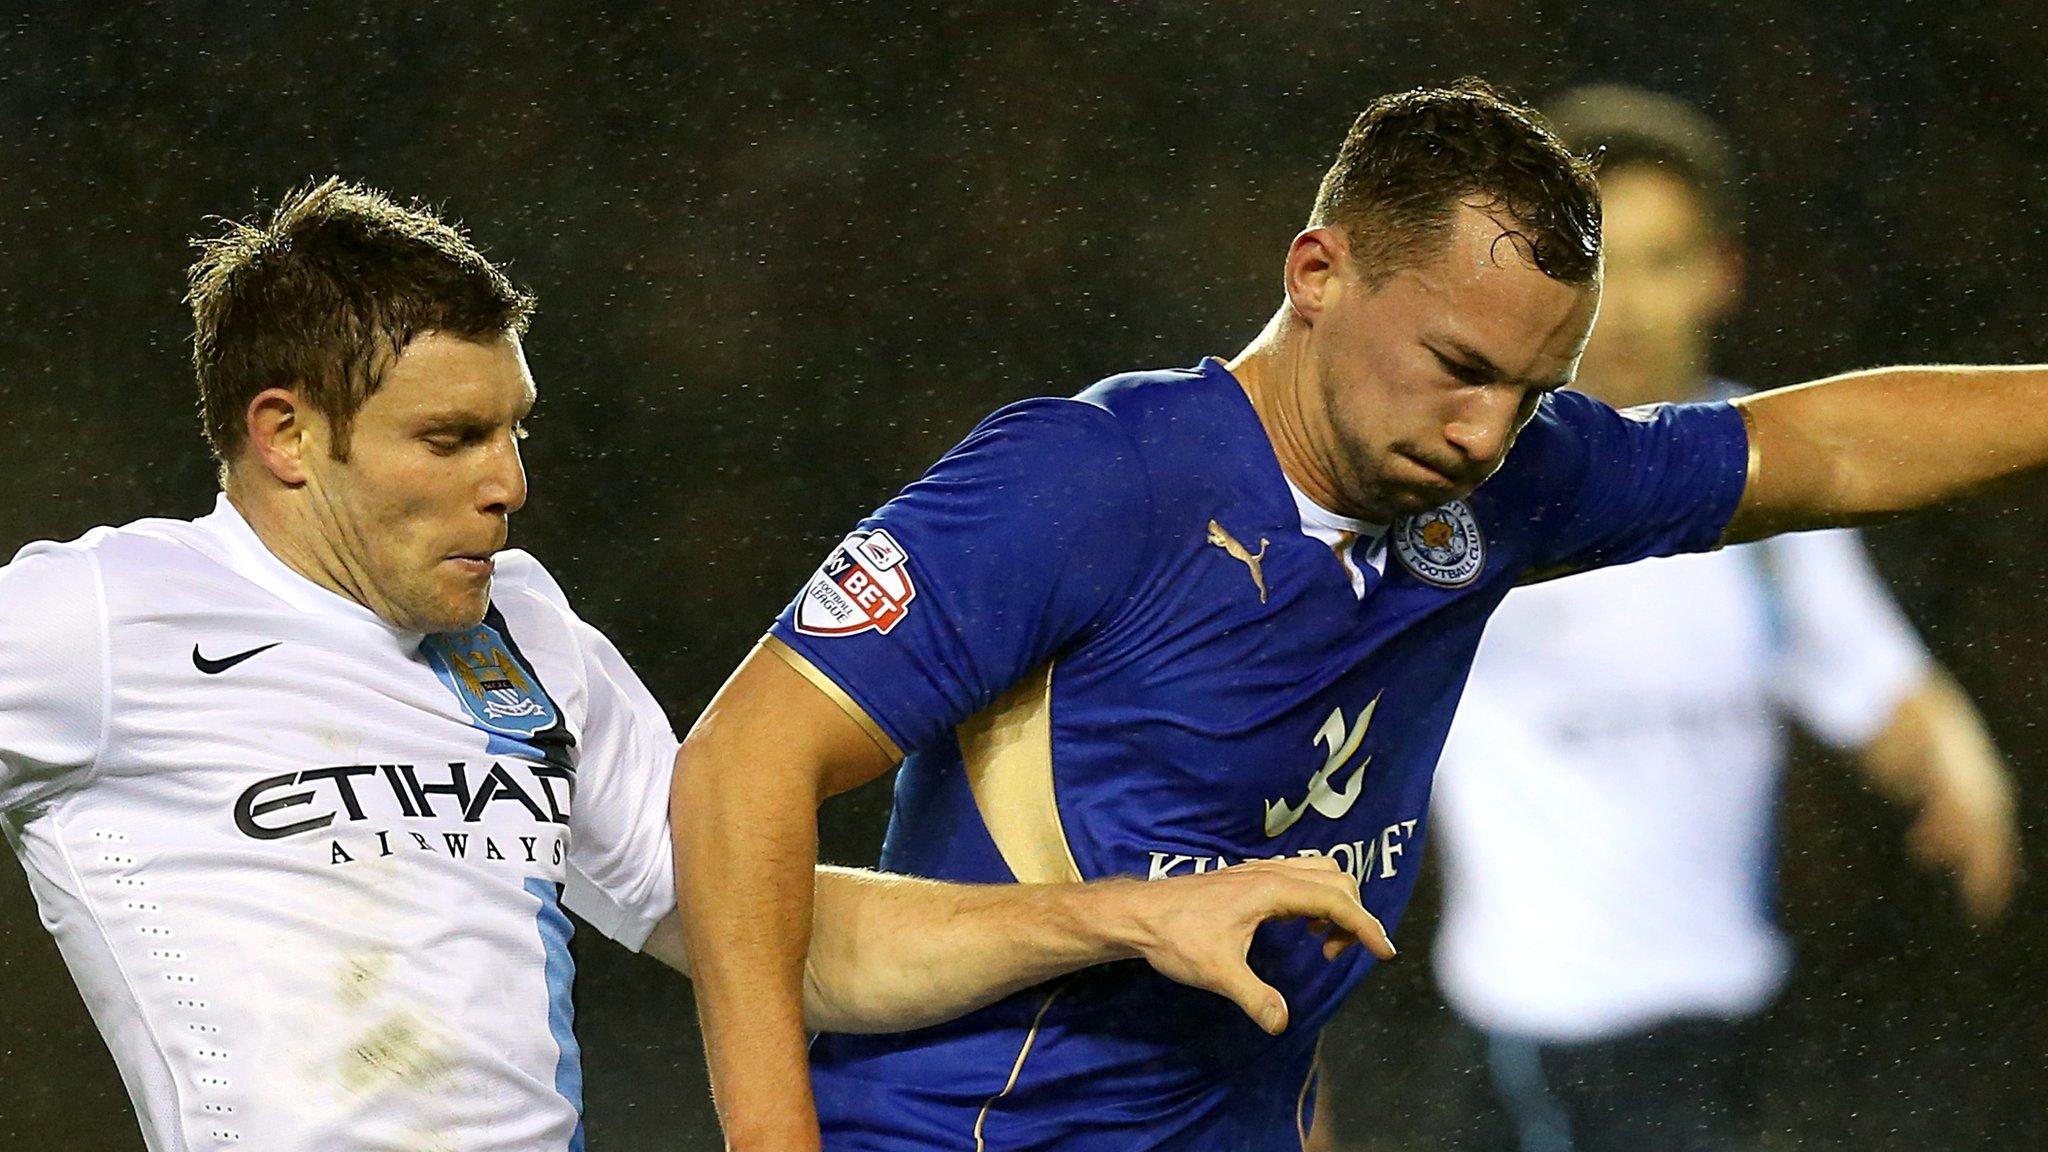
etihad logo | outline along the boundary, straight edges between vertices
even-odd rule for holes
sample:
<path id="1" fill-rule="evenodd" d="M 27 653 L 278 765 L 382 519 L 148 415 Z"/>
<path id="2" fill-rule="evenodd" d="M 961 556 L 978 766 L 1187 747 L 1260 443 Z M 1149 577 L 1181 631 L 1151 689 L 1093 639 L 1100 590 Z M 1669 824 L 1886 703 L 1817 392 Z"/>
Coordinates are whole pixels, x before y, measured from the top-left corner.
<path id="1" fill-rule="evenodd" d="M 232 813 L 235 826 L 244 836 L 257 841 L 279 841 L 324 832 L 330 864 L 348 864 L 365 855 L 388 857 L 406 849 L 455 858 L 562 865 L 575 785 L 574 771 L 557 765 L 506 759 L 495 761 L 472 778 L 469 763 L 445 761 L 445 768 L 407 764 L 344 765 L 282 773 L 255 782 L 238 796 Z M 406 826 L 409 820 L 437 824 L 424 833 Z"/>
<path id="2" fill-rule="evenodd" d="M 434 779 L 432 768 L 407 764 L 359 764 L 288 772 L 254 782 L 238 797 L 232 814 L 239 832 L 253 840 L 278 840 L 328 828 L 338 820 L 348 823 L 391 818 L 436 820 L 475 824 L 511 805 L 535 823 L 568 825 L 574 786 L 574 772 L 557 766 L 508 760 L 495 761 L 472 783 L 467 763 L 447 762 L 441 780 Z M 437 810 L 433 797 L 446 797 Z"/>
<path id="3" fill-rule="evenodd" d="M 1268 838 L 1277 837 L 1295 825 L 1311 810 L 1329 819 L 1340 819 L 1350 811 L 1362 791 L 1363 774 L 1371 759 L 1370 754 L 1359 761 L 1342 785 L 1334 784 L 1336 776 L 1360 749 L 1381 697 L 1377 694 L 1360 714 L 1355 724 L 1347 726 L 1341 707 L 1334 709 L 1313 738 L 1313 743 L 1327 748 L 1324 765 L 1311 778 L 1306 796 L 1300 803 L 1292 804 L 1283 799 L 1265 801 L 1264 832 Z"/>
<path id="4" fill-rule="evenodd" d="M 1222 549 L 1232 558 L 1241 562 L 1248 568 L 1262 604 L 1267 603 L 1267 590 L 1262 571 L 1262 564 L 1270 542 L 1262 536 L 1258 553 L 1254 554 L 1235 538 L 1217 521 L 1213 519 L 1207 524 L 1207 543 Z"/>

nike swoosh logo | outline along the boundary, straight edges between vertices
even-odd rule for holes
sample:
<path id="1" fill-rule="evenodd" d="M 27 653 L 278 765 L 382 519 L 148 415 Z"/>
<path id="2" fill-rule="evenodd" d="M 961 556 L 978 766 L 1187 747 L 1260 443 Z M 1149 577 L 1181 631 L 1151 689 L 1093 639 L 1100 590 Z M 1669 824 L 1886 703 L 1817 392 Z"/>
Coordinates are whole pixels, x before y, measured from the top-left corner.
<path id="1" fill-rule="evenodd" d="M 219 659 L 211 659 L 203 656 L 197 643 L 192 650 L 192 662 L 200 672 L 211 675 L 222 673 L 243 662 L 278 645 L 282 642 L 273 642 L 243 652 Z"/>

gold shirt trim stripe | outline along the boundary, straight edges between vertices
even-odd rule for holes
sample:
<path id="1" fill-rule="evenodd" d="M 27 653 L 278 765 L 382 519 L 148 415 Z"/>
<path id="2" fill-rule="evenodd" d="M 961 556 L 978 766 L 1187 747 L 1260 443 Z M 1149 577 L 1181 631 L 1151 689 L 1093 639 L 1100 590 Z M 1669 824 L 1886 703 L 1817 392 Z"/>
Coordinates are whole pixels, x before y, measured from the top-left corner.
<path id="1" fill-rule="evenodd" d="M 988 706 L 958 726 L 956 733 L 969 786 L 990 836 L 1017 880 L 1024 883 L 1079 882 L 1082 878 L 1067 841 L 1057 805 L 1053 777 L 1050 707 L 1053 667 L 1050 663 L 1028 674 Z"/>
<path id="2" fill-rule="evenodd" d="M 1745 431 L 1747 446 L 1746 476 L 1744 490 L 1745 495 L 1754 488 L 1760 476 L 1762 463 L 1755 419 L 1751 407 L 1736 400 L 1733 404 L 1742 419 Z"/>
<path id="3" fill-rule="evenodd" d="M 973 1130 L 976 1152 L 985 1152 L 983 1130 L 986 1119 L 994 1104 L 1012 1091 L 1019 1078 L 1026 1060 L 1033 1047 L 1044 1017 L 1053 1003 L 1068 985 L 1069 981 L 1063 983 L 1052 991 L 1038 1010 L 1011 1070 L 1005 1086 L 985 1102 L 977 1116 Z"/>
<path id="4" fill-rule="evenodd" d="M 1298 1097 L 1296 1118 L 1298 1136 L 1305 1152 L 1309 1143 L 1310 1131 L 1306 1115 L 1306 1101 L 1311 1086 L 1315 1084 L 1321 1068 L 1321 1053 L 1325 1036 L 1319 1035 L 1309 1068 Z"/>
<path id="5" fill-rule="evenodd" d="M 1747 450 L 1745 481 L 1735 512 L 1731 516 L 1729 524 L 1715 544 L 1717 548 L 1728 545 L 1733 538 L 1731 534 L 1736 524 L 1742 517 L 1742 507 L 1751 494 L 1757 490 L 1762 467 L 1762 460 L 1754 415 L 1749 406 L 1738 399 L 1730 403 L 1740 416 L 1744 426 Z"/>
<path id="6" fill-rule="evenodd" d="M 904 754 L 894 741 L 842 687 L 785 642 L 771 634 L 763 637 L 757 646 L 774 654 L 830 699 L 863 729 L 870 738 L 894 761 L 902 760 Z"/>

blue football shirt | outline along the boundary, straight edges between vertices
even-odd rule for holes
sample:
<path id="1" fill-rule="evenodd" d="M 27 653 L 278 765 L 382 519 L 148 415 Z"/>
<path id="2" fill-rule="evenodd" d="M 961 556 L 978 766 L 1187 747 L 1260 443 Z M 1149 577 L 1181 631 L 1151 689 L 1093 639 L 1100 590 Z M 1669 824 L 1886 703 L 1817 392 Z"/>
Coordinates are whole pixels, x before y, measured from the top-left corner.
<path id="1" fill-rule="evenodd" d="M 1727 404 L 1665 406 L 1624 415 L 1570 391 L 1545 398 L 1498 473 L 1469 497 L 1391 525 L 1379 567 L 1311 538 L 1260 422 L 1236 379 L 1213 358 L 1192 369 L 1113 376 L 1071 399 L 1033 398 L 1001 409 L 840 544 L 774 625 L 768 644 L 904 757 L 882 863 L 889 870 L 949 880 L 995 882 L 1179 876 L 1262 858 L 1329 855 L 1360 881 L 1364 904 L 1392 930 L 1416 881 L 1432 774 L 1487 615 L 1527 576 L 1713 547 L 1734 512 L 1747 475 L 1748 441 L 1741 414 Z M 1289 1000 L 1292 1027 L 1268 1037 L 1223 998 L 1168 982 L 1137 961 L 1096 968 L 1020 994 L 944 1026 L 889 1036 L 820 1035 L 813 1045 L 813 1081 L 830 1149 L 989 1148 L 1298 1150 L 1313 1107 L 1314 1048 L 1322 1026 L 1375 961 L 1360 948 L 1330 963 L 1304 923 L 1268 924 L 1255 938 L 1250 963 Z"/>

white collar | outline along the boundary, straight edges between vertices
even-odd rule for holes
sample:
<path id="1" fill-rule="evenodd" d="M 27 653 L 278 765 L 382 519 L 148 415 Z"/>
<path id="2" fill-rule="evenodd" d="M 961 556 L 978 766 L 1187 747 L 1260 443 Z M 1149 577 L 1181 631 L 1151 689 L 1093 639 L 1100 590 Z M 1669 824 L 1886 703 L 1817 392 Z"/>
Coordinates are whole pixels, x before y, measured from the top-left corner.
<path id="1" fill-rule="evenodd" d="M 1385 534 L 1387 526 L 1346 517 L 1324 508 L 1282 473 L 1295 504 L 1304 530 L 1314 535 L 1318 529 L 1333 533 L 1347 533 L 1355 538 L 1373 539 Z"/>
<path id="2" fill-rule="evenodd" d="M 1330 548 L 1344 569 L 1356 596 L 1362 599 L 1365 591 L 1365 582 L 1362 569 L 1354 558 L 1362 556 L 1362 563 L 1385 575 L 1387 526 L 1346 517 L 1324 508 L 1309 497 L 1282 472 L 1295 504 L 1303 533 Z M 1357 549 L 1361 541 L 1365 546 L 1361 553 Z"/>

